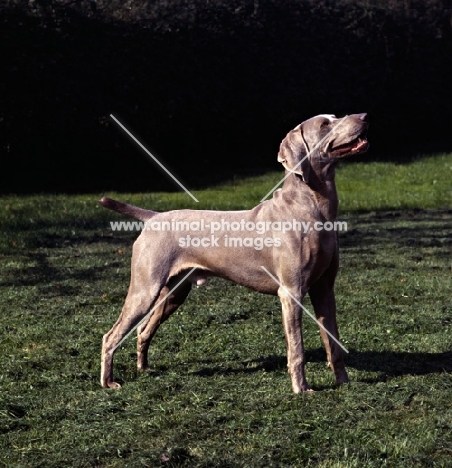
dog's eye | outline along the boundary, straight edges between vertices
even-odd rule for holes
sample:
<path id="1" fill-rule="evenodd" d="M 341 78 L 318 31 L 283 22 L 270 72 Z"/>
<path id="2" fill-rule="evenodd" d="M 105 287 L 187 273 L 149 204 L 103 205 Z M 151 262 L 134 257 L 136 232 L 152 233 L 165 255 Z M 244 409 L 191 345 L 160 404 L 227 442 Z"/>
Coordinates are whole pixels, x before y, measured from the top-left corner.
<path id="1" fill-rule="evenodd" d="M 321 128 L 323 128 L 329 126 L 330 122 L 328 120 L 324 120 L 321 124 Z"/>

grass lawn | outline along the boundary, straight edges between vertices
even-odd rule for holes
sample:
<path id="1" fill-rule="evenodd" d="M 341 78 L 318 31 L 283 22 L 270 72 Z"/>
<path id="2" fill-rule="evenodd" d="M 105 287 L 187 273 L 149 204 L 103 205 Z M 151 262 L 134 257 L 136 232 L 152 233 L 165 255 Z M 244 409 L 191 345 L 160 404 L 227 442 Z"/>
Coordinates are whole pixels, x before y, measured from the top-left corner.
<path id="1" fill-rule="evenodd" d="M 111 232 L 108 221 L 124 219 L 100 207 L 95 201 L 102 195 L 1 197 L 0 230 L 0 467 L 284 467 L 452 467 L 452 155 L 439 155 L 404 164 L 358 162 L 345 164 L 337 172 L 341 219 L 348 222 L 348 231 L 341 233 L 341 267 L 336 288 L 341 341 L 348 349 L 346 364 L 353 384 L 336 388 L 327 365 L 316 324 L 306 317 L 304 323 L 308 381 L 317 392 L 293 396 L 286 368 L 285 345 L 278 300 L 215 278 L 192 292 L 188 300 L 158 332 L 149 352 L 154 371 L 140 375 L 135 368 L 135 339 L 131 337 L 116 352 L 115 375 L 124 384 L 121 390 L 104 390 L 99 385 L 101 337 L 117 319 L 128 287 L 131 246 L 136 233 Z M 142 206 L 160 210 L 181 208 L 242 209 L 253 207 L 278 181 L 282 172 L 234 182 L 195 193 L 201 203 L 195 204 L 185 193 L 107 194 Z"/>

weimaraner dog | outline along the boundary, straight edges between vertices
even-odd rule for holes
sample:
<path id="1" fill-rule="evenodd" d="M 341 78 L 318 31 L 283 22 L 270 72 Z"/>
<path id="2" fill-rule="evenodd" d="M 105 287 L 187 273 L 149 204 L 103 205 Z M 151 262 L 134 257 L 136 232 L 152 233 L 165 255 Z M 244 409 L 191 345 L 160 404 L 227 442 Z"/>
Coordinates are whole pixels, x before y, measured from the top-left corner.
<path id="1" fill-rule="evenodd" d="M 202 285 L 210 275 L 224 278 L 262 293 L 280 296 L 282 316 L 287 348 L 287 363 L 294 393 L 311 391 L 304 374 L 305 358 L 301 326 L 302 318 L 301 300 L 309 293 L 320 328 L 329 366 L 333 371 L 338 385 L 349 381 L 343 360 L 336 321 L 334 283 L 338 268 L 338 236 L 333 230 L 318 229 L 319 225 L 335 221 L 338 210 L 338 199 L 335 184 L 335 168 L 340 160 L 367 151 L 367 114 L 361 113 L 339 119 L 332 115 L 320 115 L 307 120 L 290 131 L 281 143 L 278 158 L 286 170 L 286 177 L 281 189 L 274 192 L 272 198 L 247 211 L 180 210 L 160 213 L 139 208 L 104 197 L 100 202 L 103 206 L 142 221 L 145 227 L 134 244 L 131 265 L 131 280 L 126 300 L 119 318 L 103 339 L 101 363 L 101 383 L 103 387 L 116 388 L 121 386 L 113 380 L 113 354 L 120 341 L 152 311 L 151 315 L 138 327 L 137 360 L 138 370 L 148 369 L 147 354 L 151 340 L 160 325 L 184 302 L 193 284 Z M 196 268 L 190 276 L 177 285 L 192 268 Z M 305 225 L 317 228 L 300 229 L 301 222 Z M 322 326 L 335 338 L 326 333 Z"/>

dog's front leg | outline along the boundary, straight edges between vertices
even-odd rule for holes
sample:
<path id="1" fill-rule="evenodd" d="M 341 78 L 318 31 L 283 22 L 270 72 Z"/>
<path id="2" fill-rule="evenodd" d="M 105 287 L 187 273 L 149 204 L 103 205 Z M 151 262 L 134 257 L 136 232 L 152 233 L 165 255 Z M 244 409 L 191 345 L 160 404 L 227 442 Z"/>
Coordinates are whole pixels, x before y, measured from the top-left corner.
<path id="1" fill-rule="evenodd" d="M 339 336 L 336 318 L 336 307 L 334 291 L 334 278 L 326 272 L 316 283 L 311 286 L 309 293 L 315 312 L 318 322 L 334 336 L 335 340 L 320 327 L 320 331 L 327 355 L 328 365 L 332 370 L 335 376 L 337 384 L 349 383 L 349 379 L 344 364 L 342 351 L 339 342 Z"/>
<path id="2" fill-rule="evenodd" d="M 297 291 L 291 292 L 292 296 L 298 300 L 296 302 L 288 293 L 289 289 L 280 287 L 278 291 L 278 295 L 280 299 L 282 307 L 282 317 L 287 346 L 287 359 L 288 371 L 291 377 L 292 387 L 294 393 L 307 392 L 311 390 L 306 380 L 304 367 L 306 362 L 305 357 L 302 332 L 302 310 L 299 304 L 302 299 Z"/>

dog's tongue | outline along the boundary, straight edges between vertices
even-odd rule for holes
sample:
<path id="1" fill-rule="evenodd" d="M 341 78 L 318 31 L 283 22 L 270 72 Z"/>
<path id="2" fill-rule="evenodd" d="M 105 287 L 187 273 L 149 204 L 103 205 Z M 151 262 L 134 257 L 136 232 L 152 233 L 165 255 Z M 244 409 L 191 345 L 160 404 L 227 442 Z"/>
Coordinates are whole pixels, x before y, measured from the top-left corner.
<path id="1" fill-rule="evenodd" d="M 360 138 L 359 138 L 357 142 L 351 149 L 353 152 L 353 150 L 357 150 L 361 148 L 366 145 L 366 141 Z"/>
<path id="2" fill-rule="evenodd" d="M 353 152 L 358 150 L 365 146 L 367 142 L 361 138 L 359 138 L 350 144 L 341 145 L 334 149 L 333 148 L 334 153 L 338 154 L 342 154 L 350 152 Z"/>

